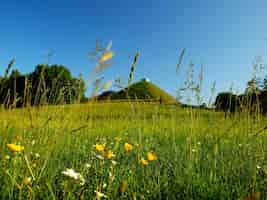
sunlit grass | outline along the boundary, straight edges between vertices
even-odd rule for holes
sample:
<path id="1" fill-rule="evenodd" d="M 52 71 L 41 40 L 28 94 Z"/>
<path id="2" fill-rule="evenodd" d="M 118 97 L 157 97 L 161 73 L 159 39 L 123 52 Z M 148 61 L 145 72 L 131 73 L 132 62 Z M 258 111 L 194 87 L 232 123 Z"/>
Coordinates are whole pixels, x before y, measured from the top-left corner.
<path id="1" fill-rule="evenodd" d="M 265 123 L 265 118 L 258 121 L 246 114 L 238 115 L 225 119 L 224 114 L 206 110 L 201 110 L 151 103 L 142 103 L 104 103 L 81 105 L 53 106 L 25 109 L 8 110 L 0 112 L 0 140 L 1 148 L 0 155 L 1 159 L 0 168 L 0 199 L 99 199 L 103 198 L 114 199 L 233 199 L 244 198 L 250 195 L 260 195 L 264 200 L 266 193 L 266 137 L 265 133 L 254 135 Z"/>

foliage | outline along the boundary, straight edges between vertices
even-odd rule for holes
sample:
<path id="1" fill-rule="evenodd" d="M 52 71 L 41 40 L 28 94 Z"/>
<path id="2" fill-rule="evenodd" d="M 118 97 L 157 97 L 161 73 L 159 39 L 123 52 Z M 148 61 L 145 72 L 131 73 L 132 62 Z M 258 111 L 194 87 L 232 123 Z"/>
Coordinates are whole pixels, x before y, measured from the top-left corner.
<path id="1" fill-rule="evenodd" d="M 237 95 L 233 94 L 230 92 L 222 92 L 224 93 L 219 93 L 216 98 L 215 102 L 215 106 L 217 110 L 221 110 L 225 112 L 230 111 L 228 112 L 233 112 L 237 111 L 237 109 L 239 105 L 239 99 Z"/>
<path id="2" fill-rule="evenodd" d="M 41 64 L 43 65 L 37 65 L 35 69 L 32 73 L 26 74 L 21 74 L 17 69 L 13 69 L 9 75 L 10 65 L 4 77 L 0 79 L 0 103 L 5 105 L 7 107 L 19 107 L 27 105 L 53 104 L 68 103 L 74 103 L 81 100 L 85 98 L 84 96 L 85 88 L 85 84 L 81 76 L 79 79 L 72 77 L 70 71 L 65 66 L 61 65 L 50 65 L 52 66 Z"/>
<path id="3" fill-rule="evenodd" d="M 248 80 L 247 86 L 244 93 L 239 95 L 234 94 L 231 92 L 223 92 L 218 94 L 217 96 L 214 104 L 216 108 L 216 110 L 220 110 L 225 112 L 229 112 L 231 113 L 248 109 L 251 113 L 266 113 L 267 111 L 267 105 L 266 107 L 267 99 L 267 94 L 265 90 L 260 87 L 260 82 L 255 80 L 257 79 L 253 79 L 249 81 Z"/>

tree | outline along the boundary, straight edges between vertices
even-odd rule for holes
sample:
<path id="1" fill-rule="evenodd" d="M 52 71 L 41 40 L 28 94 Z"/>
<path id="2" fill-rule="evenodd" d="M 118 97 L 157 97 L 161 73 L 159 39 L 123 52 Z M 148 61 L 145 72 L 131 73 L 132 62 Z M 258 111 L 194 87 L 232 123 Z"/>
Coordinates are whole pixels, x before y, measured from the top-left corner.
<path id="1" fill-rule="evenodd" d="M 83 96 L 85 91 L 85 84 L 82 78 L 77 79 L 77 78 L 72 77 L 71 73 L 68 68 L 62 65 L 54 65 L 50 66 L 46 65 L 37 65 L 34 72 L 30 76 L 30 80 L 33 87 L 33 91 L 35 92 L 36 96 L 35 96 L 33 104 L 47 103 L 50 104 L 73 103 Z"/>
<path id="2" fill-rule="evenodd" d="M 240 104 L 239 103 L 239 97 L 236 95 L 230 92 L 221 92 L 223 93 L 219 93 L 216 98 L 215 103 L 216 110 L 221 110 L 225 112 L 225 113 L 230 112 L 236 112 L 238 109 Z"/>
<path id="3" fill-rule="evenodd" d="M 68 68 L 62 65 L 37 65 L 35 69 L 32 73 L 23 75 L 18 70 L 14 69 L 10 74 L 6 72 L 6 76 L 0 79 L 0 103 L 5 104 L 7 108 L 11 105 L 15 107 L 26 105 L 56 104 L 81 102 L 79 101 L 85 99 L 84 91 L 85 93 L 85 84 L 81 75 L 78 79 L 72 76 Z"/>

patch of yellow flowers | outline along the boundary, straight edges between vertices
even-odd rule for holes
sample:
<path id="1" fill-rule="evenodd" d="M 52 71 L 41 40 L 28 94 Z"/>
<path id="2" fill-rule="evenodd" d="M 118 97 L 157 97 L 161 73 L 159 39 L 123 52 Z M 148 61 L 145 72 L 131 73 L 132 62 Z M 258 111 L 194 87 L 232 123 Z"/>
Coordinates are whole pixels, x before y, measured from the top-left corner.
<path id="1" fill-rule="evenodd" d="M 101 152 L 104 157 L 104 158 L 108 159 L 112 159 L 114 156 L 115 158 L 115 156 L 111 150 L 107 150 L 105 147 L 105 145 L 101 144 L 97 144 L 95 145 L 95 149 L 97 152 Z"/>
<path id="2" fill-rule="evenodd" d="M 150 152 L 147 153 L 147 158 L 146 159 L 142 158 L 140 159 L 140 163 L 145 166 L 149 164 L 150 161 L 156 161 L 157 160 L 157 156 L 154 154 L 156 153 L 154 153 L 150 151 Z"/>
<path id="3" fill-rule="evenodd" d="M 98 143 L 96 144 L 95 145 L 95 150 L 98 152 L 102 153 L 102 156 L 107 159 L 111 159 L 116 156 L 114 154 L 111 150 L 107 150 L 104 144 L 100 144 Z M 146 166 L 152 161 L 156 161 L 158 159 L 156 155 L 153 151 L 149 151 L 146 156 L 146 158 L 142 157 L 140 160 L 140 164 L 144 166 Z M 134 149 L 134 145 L 127 142 L 125 142 L 124 145 L 124 149 L 126 153 L 127 153 L 133 150 Z M 118 144 L 121 140 L 121 138 L 119 137 L 115 137 L 116 144 L 117 142 Z"/>

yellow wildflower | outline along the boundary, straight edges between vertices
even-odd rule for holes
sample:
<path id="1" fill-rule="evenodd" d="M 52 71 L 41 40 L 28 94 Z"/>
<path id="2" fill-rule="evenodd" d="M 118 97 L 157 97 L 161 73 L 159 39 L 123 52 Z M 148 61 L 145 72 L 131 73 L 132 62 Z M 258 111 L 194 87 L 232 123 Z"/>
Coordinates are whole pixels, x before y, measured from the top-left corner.
<path id="1" fill-rule="evenodd" d="M 96 151 L 101 152 L 103 152 L 105 147 L 104 145 L 100 144 L 96 144 L 95 147 Z"/>
<path id="2" fill-rule="evenodd" d="M 109 151 L 105 152 L 104 157 L 108 159 L 112 159 L 110 158 L 114 157 L 114 155 L 112 151 L 111 150 L 107 150 Z"/>
<path id="3" fill-rule="evenodd" d="M 125 151 L 128 152 L 132 150 L 133 150 L 133 145 L 128 143 L 125 143 L 124 146 Z"/>
<path id="4" fill-rule="evenodd" d="M 22 152 L 24 149 L 24 147 L 19 145 L 13 144 L 14 143 L 10 144 L 7 144 L 7 148 L 8 147 L 10 151 L 15 152 Z"/>
<path id="5" fill-rule="evenodd" d="M 113 57 L 113 53 L 110 51 L 106 51 L 106 53 L 105 51 L 99 59 L 98 62 L 101 63 L 105 62 L 109 60 Z"/>
<path id="6" fill-rule="evenodd" d="M 148 160 L 147 160 L 143 158 L 141 158 L 140 163 L 145 166 L 149 164 Z"/>
<path id="7" fill-rule="evenodd" d="M 147 155 L 147 160 L 149 161 L 153 161 L 157 160 L 157 156 L 152 152 L 148 152 Z"/>

